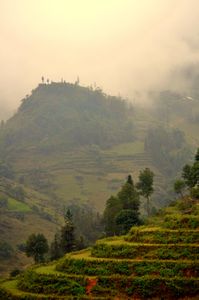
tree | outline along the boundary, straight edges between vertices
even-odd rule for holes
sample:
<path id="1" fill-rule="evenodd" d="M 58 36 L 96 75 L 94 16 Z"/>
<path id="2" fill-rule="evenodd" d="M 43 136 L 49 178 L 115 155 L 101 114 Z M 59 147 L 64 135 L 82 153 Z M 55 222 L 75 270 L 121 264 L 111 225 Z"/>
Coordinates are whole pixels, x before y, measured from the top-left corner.
<path id="1" fill-rule="evenodd" d="M 190 188 L 193 186 L 192 173 L 192 167 L 190 165 L 186 164 L 183 168 L 182 172 L 182 176 L 185 181 L 186 185 Z"/>
<path id="2" fill-rule="evenodd" d="M 182 178 L 184 179 L 185 183 L 188 187 L 190 191 L 191 196 L 194 198 L 198 199 L 199 197 L 199 148 L 198 148 L 196 153 L 194 163 L 191 165 L 186 164 L 183 168 L 182 173 Z"/>
<path id="3" fill-rule="evenodd" d="M 186 185 L 190 188 L 192 188 L 199 184 L 199 148 L 195 156 L 195 160 L 192 166 L 187 164 L 183 167 L 182 176 L 185 180 Z"/>
<path id="4" fill-rule="evenodd" d="M 195 157 L 195 162 L 199 162 L 199 149 L 198 147 Z"/>
<path id="5" fill-rule="evenodd" d="M 103 221 L 105 225 L 105 231 L 107 236 L 111 236 L 117 234 L 118 232 L 118 230 L 115 218 L 118 213 L 122 210 L 122 206 L 120 200 L 116 197 L 112 196 L 106 201 L 106 205 L 103 216 Z"/>
<path id="6" fill-rule="evenodd" d="M 130 175 L 128 175 L 127 182 L 128 183 L 132 185 L 133 185 L 133 183 L 132 176 Z"/>
<path id="7" fill-rule="evenodd" d="M 154 190 L 153 186 L 153 182 L 154 174 L 149 168 L 145 168 L 145 170 L 141 171 L 139 175 L 139 182 L 137 183 L 137 187 L 139 191 L 140 189 L 140 194 L 146 198 L 147 200 L 147 211 L 148 217 L 150 214 L 150 197 L 152 194 Z"/>
<path id="8" fill-rule="evenodd" d="M 135 210 L 125 209 L 119 212 L 115 219 L 117 226 L 118 224 L 119 234 L 126 234 L 130 229 L 133 225 L 138 225 L 139 223 L 139 218 L 137 212 Z"/>
<path id="9" fill-rule="evenodd" d="M 36 264 L 44 261 L 44 255 L 48 252 L 48 248 L 49 249 L 47 240 L 43 234 L 31 234 L 26 242 L 25 252 L 28 257 L 33 257 Z"/>
<path id="10" fill-rule="evenodd" d="M 122 187 L 116 197 L 112 196 L 108 199 L 106 203 L 106 207 L 104 213 L 104 217 L 105 229 L 106 235 L 110 236 L 116 234 L 122 234 L 127 232 L 133 224 L 138 224 L 139 216 L 139 194 L 135 188 L 131 175 L 129 175 L 126 182 Z"/>
<path id="11" fill-rule="evenodd" d="M 174 191 L 178 194 L 180 194 L 183 199 L 184 195 L 183 192 L 186 186 L 185 181 L 181 179 L 177 179 L 174 183 Z"/>
<path id="12" fill-rule="evenodd" d="M 132 180 L 132 183 L 129 183 L 129 176 L 127 180 L 127 181 L 123 186 L 121 190 L 118 194 L 118 197 L 121 203 L 122 209 L 129 209 L 137 211 L 139 210 L 139 194 L 135 188 L 135 187 Z"/>
<path id="13" fill-rule="evenodd" d="M 72 215 L 70 210 L 68 209 L 65 214 L 65 224 L 61 229 L 60 242 L 60 246 L 63 252 L 66 253 L 73 251 L 75 248 L 75 236 L 74 232 L 75 228 L 73 223 L 72 220 Z"/>
<path id="14" fill-rule="evenodd" d="M 63 254 L 62 251 L 60 244 L 60 237 L 58 233 L 56 233 L 54 237 L 54 239 L 52 243 L 51 242 L 50 251 L 50 259 L 53 260 L 60 258 L 62 255 Z"/>

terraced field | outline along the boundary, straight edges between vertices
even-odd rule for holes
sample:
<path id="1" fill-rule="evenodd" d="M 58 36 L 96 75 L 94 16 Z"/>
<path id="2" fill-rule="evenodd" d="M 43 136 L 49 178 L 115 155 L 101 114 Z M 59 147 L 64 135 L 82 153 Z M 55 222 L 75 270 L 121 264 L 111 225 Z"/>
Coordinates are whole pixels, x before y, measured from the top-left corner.
<path id="1" fill-rule="evenodd" d="M 2 282 L 0 286 L 1 290 L 2 299 L 173 299 L 198 299 L 199 293 L 199 208 L 197 203 L 194 203 L 188 213 L 183 210 L 179 210 L 178 204 L 174 207 L 170 207 L 162 212 L 160 216 L 150 219 L 148 225 L 132 228 L 128 235 L 124 236 L 107 238 L 97 241 L 95 245 L 91 248 L 68 254 L 58 261 L 55 261 L 50 264 L 34 266 L 30 268 L 23 274 L 11 280 Z M 176 219 L 175 228 L 170 229 L 167 220 L 169 215 L 171 220 Z"/>
<path id="2" fill-rule="evenodd" d="M 144 151 L 144 143 L 140 141 L 134 142 L 120 145 L 104 150 L 94 147 L 78 149 L 78 151 L 62 153 L 46 156 L 44 161 L 43 156 L 36 153 L 25 153 L 21 158 L 19 154 L 17 159 L 14 163 L 15 169 L 19 178 L 24 177 L 27 185 L 32 185 L 30 174 L 38 163 L 41 171 L 45 171 L 46 179 L 53 187 L 49 185 L 47 190 L 44 189 L 38 190 L 43 193 L 48 193 L 53 192 L 59 199 L 59 203 L 66 204 L 67 202 L 77 198 L 83 201 L 89 200 L 100 211 L 104 210 L 105 203 L 111 194 L 115 194 L 124 182 L 126 178 L 127 174 L 131 174 L 136 182 L 140 170 L 142 170 L 147 167 L 151 168 L 155 174 L 155 193 L 153 198 L 154 202 L 153 205 L 159 207 L 160 199 L 159 195 L 165 190 L 165 178 L 153 165 L 149 156 Z M 155 200 L 158 196 L 158 201 Z M 35 187 L 38 189 L 38 185 Z M 32 187 L 35 188 L 34 184 Z"/>

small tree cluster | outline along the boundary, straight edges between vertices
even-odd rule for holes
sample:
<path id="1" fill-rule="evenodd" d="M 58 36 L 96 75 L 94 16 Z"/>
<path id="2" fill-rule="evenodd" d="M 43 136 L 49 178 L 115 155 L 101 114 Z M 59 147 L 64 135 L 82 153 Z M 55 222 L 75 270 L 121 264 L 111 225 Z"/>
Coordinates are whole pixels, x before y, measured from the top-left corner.
<path id="1" fill-rule="evenodd" d="M 186 164 L 183 168 L 182 173 L 182 177 L 181 179 L 177 179 L 174 183 L 174 189 L 176 193 L 181 195 L 181 197 L 183 197 L 185 188 L 187 188 L 190 192 L 191 196 L 192 196 L 195 198 L 199 199 L 199 147 L 198 149 L 195 156 L 194 162 L 192 165 Z"/>
<path id="2" fill-rule="evenodd" d="M 107 200 L 103 218 L 105 226 L 105 231 L 107 236 L 124 234 L 127 233 L 130 228 L 134 225 L 139 225 L 140 221 L 139 217 L 140 195 L 141 195 L 147 198 L 147 210 L 148 214 L 150 213 L 149 200 L 151 195 L 153 191 L 153 180 L 154 174 L 150 169 L 146 168 L 144 171 L 140 172 L 139 181 L 135 186 L 131 175 L 129 175 L 127 181 L 122 187 L 117 196 L 112 196 Z"/>
<path id="3" fill-rule="evenodd" d="M 74 232 L 75 228 L 72 219 L 72 215 L 70 211 L 71 210 L 67 210 L 64 217 L 65 223 L 57 234 L 55 234 L 54 239 L 51 244 L 49 249 L 47 240 L 43 234 L 31 234 L 26 242 L 25 248 L 25 252 L 28 257 L 33 257 L 36 264 L 37 263 L 44 262 L 45 258 L 45 255 L 49 255 L 51 260 L 57 259 L 63 256 L 64 254 L 80 248 L 84 244 L 80 237 L 80 241 L 75 239 L 75 234 Z"/>
<path id="4" fill-rule="evenodd" d="M 68 209 L 65 214 L 64 218 L 65 220 L 65 224 L 61 228 L 60 232 L 56 233 L 53 242 L 51 243 L 50 250 L 50 259 L 52 260 L 57 259 L 61 257 L 66 253 L 73 251 L 77 249 L 77 242 L 75 236 L 75 227 L 73 223 L 71 211 Z"/>
<path id="5" fill-rule="evenodd" d="M 44 262 L 44 257 L 46 253 L 47 253 L 49 249 L 47 240 L 44 235 L 39 233 L 40 234 L 31 234 L 26 242 L 25 251 L 27 256 L 29 257 L 33 257 L 36 264 L 37 263 Z"/>

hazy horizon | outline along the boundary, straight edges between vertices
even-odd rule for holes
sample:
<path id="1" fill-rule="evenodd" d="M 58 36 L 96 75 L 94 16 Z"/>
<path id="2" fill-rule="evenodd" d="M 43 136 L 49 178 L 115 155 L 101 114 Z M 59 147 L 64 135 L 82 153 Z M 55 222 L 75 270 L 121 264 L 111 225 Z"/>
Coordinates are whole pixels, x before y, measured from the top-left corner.
<path id="1" fill-rule="evenodd" d="M 199 61 L 199 17 L 199 5 L 197 0 L 144 0 L 140 1 L 132 0 L 86 1 L 48 0 L 0 0 L 0 34 L 1 43 L 0 56 L 1 66 L 3 71 L 0 80 L 0 109 L 15 109 L 20 105 L 20 100 L 41 82 L 41 77 L 55 81 L 65 80 L 73 83 L 79 75 L 81 85 L 96 84 L 101 87 L 108 93 L 131 97 L 135 90 L 145 91 L 149 89 L 155 89 L 171 87 L 177 88 L 186 87 L 186 82 L 180 79 L 179 70 L 190 65 L 197 65 Z"/>

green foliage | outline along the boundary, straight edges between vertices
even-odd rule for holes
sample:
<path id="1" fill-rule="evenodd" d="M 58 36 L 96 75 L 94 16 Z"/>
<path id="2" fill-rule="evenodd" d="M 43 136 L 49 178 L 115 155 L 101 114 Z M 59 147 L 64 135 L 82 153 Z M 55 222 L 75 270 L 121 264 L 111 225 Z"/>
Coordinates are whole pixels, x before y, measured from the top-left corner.
<path id="1" fill-rule="evenodd" d="M 190 192 L 191 192 L 191 197 L 196 198 L 194 199 L 199 199 L 199 185 L 197 185 L 197 186 L 192 188 Z"/>
<path id="2" fill-rule="evenodd" d="M 174 190 L 176 193 L 181 195 L 182 198 L 183 196 L 183 192 L 186 186 L 185 181 L 181 179 L 176 179 L 176 181 L 174 183 Z"/>
<path id="3" fill-rule="evenodd" d="M 141 195 L 145 197 L 147 200 L 147 209 L 148 217 L 150 214 L 150 202 L 149 204 L 150 197 L 152 194 L 154 190 L 153 186 L 153 182 L 154 174 L 149 168 L 146 168 L 146 169 L 140 172 L 139 176 L 139 180 L 136 186 L 137 186 L 138 190 L 139 190 Z"/>
<path id="4" fill-rule="evenodd" d="M 193 164 L 191 165 L 185 165 L 183 168 L 182 177 L 184 178 L 185 182 L 189 188 L 196 188 L 196 199 L 197 197 L 197 191 L 199 183 L 199 162 L 198 158 L 199 150 L 198 148 L 196 155 L 195 156 L 195 160 Z"/>
<path id="5" fill-rule="evenodd" d="M 126 234 L 130 229 L 133 225 L 138 225 L 139 223 L 138 213 L 134 210 L 130 209 L 123 209 L 117 214 L 115 218 L 115 222 L 118 227 L 119 233 L 122 234 Z"/>
<path id="6" fill-rule="evenodd" d="M 58 233 L 56 235 L 55 233 L 54 239 L 51 244 L 50 247 L 50 260 L 54 260 L 60 258 L 64 254 L 60 244 L 60 237 Z"/>
<path id="7" fill-rule="evenodd" d="M 38 274 L 33 271 L 27 271 L 21 278 L 18 283 L 18 288 L 22 289 L 21 290 L 35 293 L 50 294 L 65 295 L 76 296 L 80 295 L 85 294 L 85 287 L 86 281 L 82 278 L 76 279 L 76 281 L 73 280 L 64 276 L 44 275 Z"/>
<path id="8" fill-rule="evenodd" d="M 31 234 L 26 242 L 26 254 L 29 258 L 31 255 L 34 259 L 36 263 L 43 262 L 44 260 L 44 253 L 45 255 L 48 251 L 48 243 L 44 235 L 42 234 Z"/>
<path id="9" fill-rule="evenodd" d="M 122 207 L 120 200 L 116 197 L 112 196 L 107 200 L 106 205 L 104 212 L 103 219 L 105 226 L 105 231 L 107 236 L 109 236 L 114 235 L 118 233 L 118 229 L 115 218 L 117 214 L 121 211 Z"/>
<path id="10" fill-rule="evenodd" d="M 139 193 L 136 191 L 131 175 L 129 175 L 126 182 L 118 193 L 116 197 L 112 196 L 107 200 L 103 218 L 105 226 L 106 235 L 109 236 L 116 234 L 124 234 L 130 229 L 132 225 L 139 224 L 139 207 L 140 203 L 139 198 Z"/>
<path id="11" fill-rule="evenodd" d="M 75 234 L 74 232 L 75 228 L 72 219 L 72 215 L 69 209 L 68 209 L 65 215 L 65 222 L 64 226 L 62 226 L 60 234 L 60 247 L 63 253 L 65 253 L 73 251 L 75 248 Z"/>
<path id="12" fill-rule="evenodd" d="M 122 207 L 122 209 L 128 209 L 136 211 L 140 210 L 139 209 L 139 203 L 140 205 L 139 199 L 139 195 L 134 186 L 135 185 L 128 182 L 129 178 L 126 183 L 125 183 L 121 189 L 118 194 L 118 197 L 121 203 Z"/>
<path id="13" fill-rule="evenodd" d="M 169 245 L 163 244 L 160 245 L 156 244 L 131 244 L 133 245 L 125 244 L 120 244 L 116 245 L 112 244 L 99 243 L 99 244 L 94 245 L 91 252 L 93 257 L 94 256 L 99 258 L 103 257 L 110 258 L 129 258 L 133 259 L 141 257 L 148 259 L 198 259 L 199 257 L 198 251 L 199 247 L 196 245 L 177 245 L 167 244 Z"/>
<path id="14" fill-rule="evenodd" d="M 8 300 L 12 300 L 13 299 L 12 295 L 11 295 L 4 289 L 0 287 L 0 299 Z"/>
<path id="15" fill-rule="evenodd" d="M 56 233 L 52 242 L 50 246 L 50 259 L 52 260 L 57 259 L 61 257 L 66 253 L 70 252 L 76 249 L 77 246 L 75 234 L 75 228 L 73 222 L 73 216 L 69 208 L 65 212 L 64 216 L 65 224 L 61 227 L 60 232 Z"/>
<path id="16" fill-rule="evenodd" d="M 199 228 L 199 220 L 198 216 L 190 215 L 192 216 L 186 215 L 178 216 L 172 215 L 174 216 L 165 216 L 164 220 L 163 227 L 171 229 L 179 229 L 184 228 L 191 229 L 195 229 Z"/>
<path id="17" fill-rule="evenodd" d="M 146 169 L 140 172 L 139 177 L 139 182 L 137 183 L 137 187 L 140 191 L 143 196 L 147 198 L 152 194 L 154 190 L 153 187 L 153 181 L 154 173 L 148 168 L 146 168 Z"/>
<path id="18" fill-rule="evenodd" d="M 155 260 L 152 261 L 148 260 L 143 261 L 117 260 L 101 260 L 93 259 L 95 260 L 83 259 L 78 259 L 66 258 L 56 266 L 56 270 L 63 272 L 67 274 L 85 275 L 90 276 L 102 276 L 123 275 L 128 276 L 132 275 L 136 276 L 155 275 L 159 275 L 163 277 L 171 276 L 181 276 L 189 272 L 193 277 L 197 277 L 199 274 L 199 266 L 198 262 L 182 262 Z"/>
<path id="19" fill-rule="evenodd" d="M 112 276 L 110 277 L 99 277 L 98 280 L 97 285 L 95 288 L 98 292 L 103 290 L 109 288 L 109 291 L 106 290 L 106 295 L 108 294 L 114 296 L 118 293 L 124 297 L 131 297 L 135 296 L 144 299 L 149 299 L 153 297 L 159 297 L 164 290 L 164 295 L 168 295 L 169 299 L 177 299 L 184 296 L 189 295 L 197 295 L 199 291 L 199 288 L 197 280 L 192 278 L 183 279 L 178 277 L 170 279 L 171 278 L 151 277 L 145 276 L 141 277 L 137 277 L 131 278 L 133 277 L 117 276 Z"/>
<path id="20" fill-rule="evenodd" d="M 87 202 L 83 203 L 83 202 L 76 200 L 72 200 L 74 201 L 70 201 L 66 208 L 67 209 L 69 209 L 73 217 L 72 219 L 74 224 L 75 230 L 76 243 L 78 247 L 76 248 L 83 247 L 79 244 L 82 244 L 81 241 L 82 239 L 84 243 L 84 246 L 87 246 L 96 241 L 101 235 L 103 230 L 102 225 L 101 215 L 95 210 L 91 204 Z"/>
<path id="21" fill-rule="evenodd" d="M 30 212 L 31 210 L 31 208 L 25 203 L 18 200 L 12 198 L 8 198 L 7 206 L 8 210 L 16 212 L 23 213 Z"/>
<path id="22" fill-rule="evenodd" d="M 125 239 L 126 241 L 133 242 L 157 244 L 168 244 L 183 243 L 185 244 L 190 243 L 198 243 L 199 241 L 199 233 L 198 231 L 179 228 L 177 230 L 163 229 L 147 230 L 147 228 L 139 229 L 132 227 L 132 228 L 129 234 Z"/>

